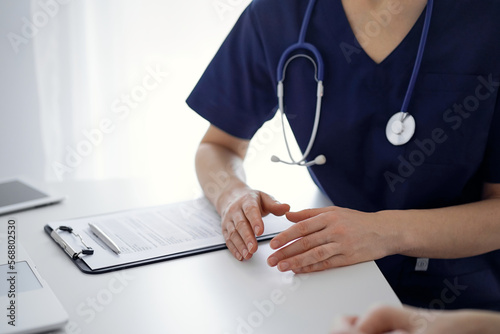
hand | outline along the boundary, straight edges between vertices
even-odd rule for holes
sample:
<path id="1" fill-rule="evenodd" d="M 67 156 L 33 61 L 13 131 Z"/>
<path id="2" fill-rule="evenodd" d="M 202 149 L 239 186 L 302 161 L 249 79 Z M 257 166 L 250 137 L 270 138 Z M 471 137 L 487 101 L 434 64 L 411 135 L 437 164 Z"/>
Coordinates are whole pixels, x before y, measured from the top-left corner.
<path id="1" fill-rule="evenodd" d="M 257 243 L 256 236 L 260 236 L 264 231 L 264 225 L 262 217 L 270 213 L 280 217 L 290 210 L 289 204 L 281 204 L 269 195 L 265 193 L 247 188 L 244 192 L 231 199 L 222 212 L 222 231 L 228 248 L 237 260 L 250 259 L 257 250 Z"/>
<path id="2" fill-rule="evenodd" d="M 403 308 L 388 306 L 378 306 L 373 308 L 363 316 L 359 317 L 353 316 L 339 318 L 335 323 L 334 329 L 330 334 L 381 334 L 385 333 L 396 334 L 423 334 L 425 329 L 427 329 L 428 322 L 424 319 L 435 318 L 437 317 L 432 315 L 430 311 L 407 307 Z M 436 333 L 449 333 L 447 332 L 438 332 Z M 437 332 L 432 331 L 429 334 Z"/>
<path id="3" fill-rule="evenodd" d="M 432 334 L 451 333 L 458 334 L 481 333 L 498 333 L 498 329 L 500 324 L 500 314 L 495 312 L 466 310 L 456 311 L 439 311 L 419 309 L 411 307 L 407 307 L 401 308 L 389 306 L 379 306 L 374 308 L 365 315 L 361 317 L 347 317 L 342 320 L 331 334 L 381 334 L 385 333 L 424 334 Z"/>
<path id="4" fill-rule="evenodd" d="M 374 308 L 362 317 L 352 321 L 354 328 L 361 333 L 366 334 L 399 333 L 415 334 L 418 333 L 437 334 L 444 333 L 458 333 L 447 326 L 448 321 L 453 319 L 448 319 L 449 315 L 445 313 L 434 311 L 434 313 L 428 310 L 412 308 L 408 307 L 402 308 L 387 306 L 379 306 Z"/>
<path id="5" fill-rule="evenodd" d="M 310 209 L 292 213 L 287 213 L 287 218 L 296 224 L 274 237 L 270 243 L 271 249 L 279 249 L 268 258 L 268 265 L 277 266 L 280 271 L 291 270 L 296 273 L 301 273 L 325 270 L 329 268 L 344 266 L 381 258 L 390 254 L 392 241 L 389 233 L 385 232 L 388 228 L 386 222 L 380 220 L 380 216 L 375 213 L 367 213 L 333 206 L 319 209 Z"/>

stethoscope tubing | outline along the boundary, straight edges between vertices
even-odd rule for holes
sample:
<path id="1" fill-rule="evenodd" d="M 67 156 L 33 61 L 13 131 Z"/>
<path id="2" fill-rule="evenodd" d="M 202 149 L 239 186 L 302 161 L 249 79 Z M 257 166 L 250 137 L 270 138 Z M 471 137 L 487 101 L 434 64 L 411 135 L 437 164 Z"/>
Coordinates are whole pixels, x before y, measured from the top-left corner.
<path id="1" fill-rule="evenodd" d="M 426 15 L 425 19 L 422 33 L 418 49 L 414 67 L 411 75 L 409 83 L 401 109 L 401 110 L 406 116 L 408 113 L 408 108 L 414 89 L 419 72 L 424 53 L 431 21 L 434 0 L 428 0 L 426 11 Z"/>
<path id="2" fill-rule="evenodd" d="M 276 73 L 278 83 L 277 87 L 278 105 L 281 115 L 281 121 L 285 143 L 291 162 L 282 161 L 275 156 L 271 157 L 273 161 L 282 162 L 286 164 L 304 166 L 311 166 L 315 164 L 324 164 L 326 159 L 322 154 L 312 161 L 307 162 L 306 160 L 313 146 L 318 130 L 321 111 L 321 102 L 323 94 L 324 64 L 320 51 L 313 44 L 305 42 L 305 38 L 316 0 L 310 0 L 308 4 L 300 30 L 298 42 L 290 46 L 284 51 L 279 60 Z M 314 123 L 309 142 L 301 160 L 295 161 L 292 156 L 286 134 L 284 123 L 285 108 L 284 103 L 284 84 L 286 69 L 289 63 L 299 57 L 305 57 L 313 63 L 315 70 L 315 79 L 317 82 L 317 99 Z M 386 129 L 388 141 L 396 146 L 402 145 L 409 141 L 413 135 L 415 130 L 415 123 L 413 117 L 408 113 L 408 108 L 420 69 L 424 53 L 432 15 L 434 0 L 428 0 L 423 28 L 414 65 L 406 93 L 402 105 L 401 110 L 391 117 Z M 403 131 L 397 133 L 391 133 L 391 126 L 390 122 L 398 118 Z M 300 51 L 309 51 L 313 57 L 303 53 L 299 53 L 289 57 L 293 53 Z M 406 124 L 408 130 L 403 134 Z"/>

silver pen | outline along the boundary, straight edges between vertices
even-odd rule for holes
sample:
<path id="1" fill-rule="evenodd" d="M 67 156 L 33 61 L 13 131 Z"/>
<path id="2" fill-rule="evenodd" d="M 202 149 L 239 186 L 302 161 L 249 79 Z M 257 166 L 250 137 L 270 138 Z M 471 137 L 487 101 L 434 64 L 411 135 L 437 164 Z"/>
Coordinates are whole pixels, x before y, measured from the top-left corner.
<path id="1" fill-rule="evenodd" d="M 117 244 L 103 231 L 96 225 L 92 223 L 89 223 L 89 226 L 92 232 L 100 239 L 110 248 L 117 254 L 121 254 L 121 251 Z"/>

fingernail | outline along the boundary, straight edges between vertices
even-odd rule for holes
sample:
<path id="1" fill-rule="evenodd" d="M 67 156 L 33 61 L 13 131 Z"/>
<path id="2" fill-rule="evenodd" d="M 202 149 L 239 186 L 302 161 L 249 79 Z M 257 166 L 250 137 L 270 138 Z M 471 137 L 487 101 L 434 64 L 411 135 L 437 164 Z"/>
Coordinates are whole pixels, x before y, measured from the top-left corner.
<path id="1" fill-rule="evenodd" d="M 289 266 L 290 265 L 286 262 L 282 262 L 278 265 L 278 269 L 281 271 L 285 271 L 288 270 Z"/>
<path id="2" fill-rule="evenodd" d="M 255 234 L 258 235 L 259 234 L 261 230 L 260 226 L 256 226 L 254 229 Z"/>
<path id="3" fill-rule="evenodd" d="M 250 252 L 253 247 L 253 243 L 251 242 L 250 242 L 248 244 L 248 249 Z"/>
<path id="4" fill-rule="evenodd" d="M 279 247 L 279 242 L 275 240 L 272 240 L 270 244 L 271 248 L 275 249 Z"/>
<path id="5" fill-rule="evenodd" d="M 248 252 L 245 248 L 243 251 L 243 258 L 246 258 L 248 254 Z"/>
<path id="6" fill-rule="evenodd" d="M 239 252 L 235 252 L 237 253 L 235 254 L 237 259 L 240 261 L 243 259 L 240 253 Z"/>
<path id="7" fill-rule="evenodd" d="M 272 256 L 268 258 L 268 262 L 269 266 L 273 267 L 277 264 L 278 260 L 276 257 Z"/>

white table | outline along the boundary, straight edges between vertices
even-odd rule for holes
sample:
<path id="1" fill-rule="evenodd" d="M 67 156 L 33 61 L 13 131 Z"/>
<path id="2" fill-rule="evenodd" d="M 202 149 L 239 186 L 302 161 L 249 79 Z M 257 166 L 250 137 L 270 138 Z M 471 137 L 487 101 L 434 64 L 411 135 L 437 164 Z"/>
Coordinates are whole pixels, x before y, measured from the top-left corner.
<path id="1" fill-rule="evenodd" d="M 67 256 L 43 231 L 43 226 L 50 221 L 102 213 L 187 199 L 189 193 L 165 196 L 162 185 L 124 180 L 109 181 L 69 182 L 51 185 L 52 189 L 69 195 L 64 203 L 12 215 L 18 220 L 19 240 L 33 260 L 41 274 L 52 288 L 70 315 L 70 321 L 62 332 L 71 333 L 322 333 L 328 333 L 334 318 L 340 314 L 360 314 L 374 303 L 401 304 L 373 262 L 311 274 L 295 275 L 291 273 L 282 273 L 266 264 L 266 258 L 272 252 L 267 242 L 259 244 L 259 250 L 250 261 L 237 262 L 227 250 L 218 251 L 139 267 L 106 274 L 90 275 L 80 272 Z M 296 208 L 329 205 L 310 183 L 303 186 L 298 198 L 287 197 Z M 291 194 L 287 187 L 280 187 L 280 195 Z M 0 220 L 6 220 L 8 216 L 1 216 Z"/>

